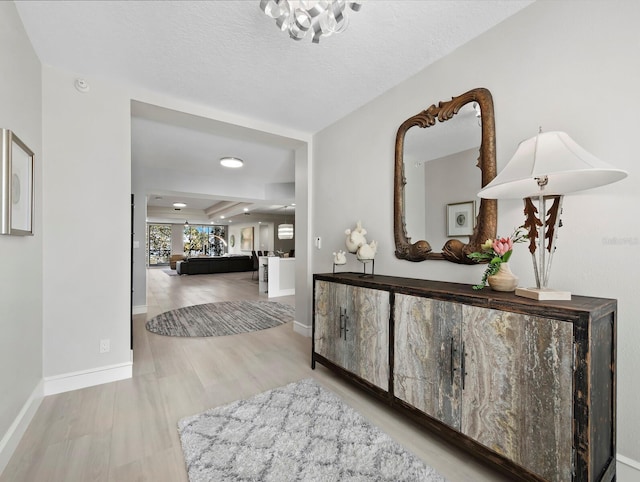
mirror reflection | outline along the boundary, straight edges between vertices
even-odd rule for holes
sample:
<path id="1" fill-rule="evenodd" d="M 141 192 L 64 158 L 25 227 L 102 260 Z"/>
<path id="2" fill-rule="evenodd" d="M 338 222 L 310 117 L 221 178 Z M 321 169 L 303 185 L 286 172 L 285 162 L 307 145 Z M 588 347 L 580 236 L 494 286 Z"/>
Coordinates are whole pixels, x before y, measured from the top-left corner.
<path id="1" fill-rule="evenodd" d="M 396 140 L 396 158 L 394 188 L 394 230 L 397 257 L 414 261 L 429 259 L 444 259 L 458 263 L 473 264 L 465 255 L 477 250 L 484 240 L 495 236 L 497 205 L 496 200 L 479 200 L 476 193 L 496 175 L 495 158 L 495 136 L 492 99 L 488 89 L 475 89 L 446 102 L 441 102 L 408 119 L 400 126 Z M 442 252 L 435 252 L 433 246 L 442 246 Z"/>
<path id="2" fill-rule="evenodd" d="M 455 117 L 448 122 L 429 129 L 422 129 L 415 126 L 406 132 L 404 146 L 404 168 L 406 180 L 405 191 L 405 219 L 408 237 L 416 240 L 423 239 L 428 240 L 434 246 L 443 246 L 452 235 L 468 243 L 469 236 L 459 235 L 447 232 L 447 205 L 469 201 L 475 204 L 481 180 L 481 172 L 477 165 L 481 138 L 480 112 L 477 103 L 465 105 Z M 472 224 L 478 211 L 474 210 Z"/>

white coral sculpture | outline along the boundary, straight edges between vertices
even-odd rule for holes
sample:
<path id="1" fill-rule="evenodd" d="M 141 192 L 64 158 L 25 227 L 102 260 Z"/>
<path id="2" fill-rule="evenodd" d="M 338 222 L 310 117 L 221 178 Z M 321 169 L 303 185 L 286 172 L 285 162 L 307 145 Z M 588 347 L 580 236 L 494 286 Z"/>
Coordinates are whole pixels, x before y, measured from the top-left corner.
<path id="1" fill-rule="evenodd" d="M 361 221 L 358 221 L 354 230 L 348 229 L 344 231 L 347 237 L 345 242 L 348 252 L 355 254 L 361 246 L 367 243 L 366 236 L 367 232 L 363 227 L 362 229 Z"/>
<path id="2" fill-rule="evenodd" d="M 334 252 L 333 254 L 334 258 L 334 264 L 338 265 L 342 265 L 347 263 L 345 253 L 343 250 L 339 250 L 338 252 Z"/>
<path id="3" fill-rule="evenodd" d="M 375 240 L 368 244 L 363 244 L 358 250 L 356 255 L 358 260 L 369 260 L 374 259 L 375 255 L 377 251 L 377 244 Z"/>

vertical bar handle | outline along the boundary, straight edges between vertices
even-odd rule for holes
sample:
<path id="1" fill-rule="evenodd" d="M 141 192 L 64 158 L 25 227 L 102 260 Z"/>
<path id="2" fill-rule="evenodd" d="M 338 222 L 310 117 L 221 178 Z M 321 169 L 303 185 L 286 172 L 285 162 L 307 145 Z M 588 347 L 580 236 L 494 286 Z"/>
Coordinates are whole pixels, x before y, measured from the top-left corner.
<path id="1" fill-rule="evenodd" d="M 344 318 L 344 339 L 346 342 L 347 338 L 347 332 L 350 330 L 346 327 L 348 326 L 349 317 L 348 317 L 346 308 L 345 307 Z"/>
<path id="2" fill-rule="evenodd" d="M 456 368 L 454 368 L 454 356 L 456 351 L 454 345 L 454 339 L 455 338 L 451 337 L 450 352 L 450 369 L 451 385 L 453 385 L 454 381 L 454 373 L 456 370 Z"/>
<path id="3" fill-rule="evenodd" d="M 466 359 L 465 344 L 463 341 L 462 345 L 461 362 L 461 372 L 462 390 L 466 389 L 465 388 L 466 365 Z"/>

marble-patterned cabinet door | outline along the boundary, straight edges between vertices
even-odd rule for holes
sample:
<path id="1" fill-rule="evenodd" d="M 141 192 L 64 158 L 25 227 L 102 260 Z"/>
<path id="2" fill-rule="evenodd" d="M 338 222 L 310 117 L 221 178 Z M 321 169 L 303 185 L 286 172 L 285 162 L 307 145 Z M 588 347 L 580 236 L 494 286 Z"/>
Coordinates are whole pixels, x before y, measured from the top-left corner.
<path id="1" fill-rule="evenodd" d="M 567 322 L 465 305 L 451 302 L 398 294 L 395 298 L 394 396 L 402 400 L 550 481 L 571 480 L 572 428 L 573 413 L 572 406 L 573 340 L 572 325 Z"/>
<path id="2" fill-rule="evenodd" d="M 317 281 L 315 287 L 315 322 L 314 340 L 315 352 L 341 367 L 382 389 L 388 392 L 389 368 L 388 348 L 389 344 L 389 330 L 390 296 L 388 291 L 378 290 L 322 281 Z"/>
<path id="3" fill-rule="evenodd" d="M 315 287 L 315 324 L 314 339 L 315 351 L 337 365 L 344 367 L 345 351 L 343 328 L 344 312 L 347 306 L 347 285 L 322 281 L 317 281 Z"/>
<path id="4" fill-rule="evenodd" d="M 466 359 L 466 372 L 461 419 L 461 432 L 550 481 L 572 480 L 573 412 L 573 325 L 569 322 L 464 305 L 462 335 Z"/>
<path id="5" fill-rule="evenodd" d="M 349 286 L 348 294 L 349 304 L 347 327 L 345 368 L 369 382 L 385 391 L 389 391 L 389 334 L 390 298 L 389 292 L 368 288 Z"/>
<path id="6" fill-rule="evenodd" d="M 455 429 L 460 431 L 460 408 L 461 394 L 459 353 L 461 328 L 462 305 L 454 303 L 396 293 L 394 309 L 395 313 L 394 338 L 394 395 L 405 402 Z"/>

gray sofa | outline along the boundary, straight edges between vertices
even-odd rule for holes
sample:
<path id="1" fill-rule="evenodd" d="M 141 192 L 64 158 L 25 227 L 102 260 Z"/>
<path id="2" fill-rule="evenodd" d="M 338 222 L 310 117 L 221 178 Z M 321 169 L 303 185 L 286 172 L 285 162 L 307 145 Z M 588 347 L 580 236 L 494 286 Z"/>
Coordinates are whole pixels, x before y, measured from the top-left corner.
<path id="1" fill-rule="evenodd" d="M 253 266 L 252 257 L 244 255 L 234 255 L 230 256 L 204 257 L 192 257 L 182 261 L 177 261 L 176 268 L 178 274 L 203 274 L 232 272 L 253 271 Z"/>

